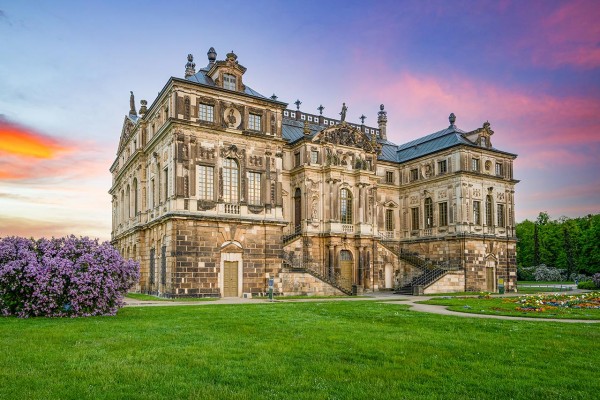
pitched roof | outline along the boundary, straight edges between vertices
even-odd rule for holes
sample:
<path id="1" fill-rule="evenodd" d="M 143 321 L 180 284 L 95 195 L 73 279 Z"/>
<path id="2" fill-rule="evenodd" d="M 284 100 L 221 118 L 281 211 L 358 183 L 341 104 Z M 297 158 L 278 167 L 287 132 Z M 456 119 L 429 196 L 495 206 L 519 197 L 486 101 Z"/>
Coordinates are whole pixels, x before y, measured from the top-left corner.
<path id="1" fill-rule="evenodd" d="M 466 133 L 466 132 L 454 126 L 451 126 L 445 129 L 425 136 L 399 146 L 397 152 L 397 162 L 404 162 L 452 147 L 460 144 L 469 145 L 473 145 L 475 144 L 461 136 Z"/>
<path id="2" fill-rule="evenodd" d="M 207 68 L 202 68 L 195 74 L 187 77 L 184 79 L 204 85 L 213 87 L 217 87 L 214 81 L 208 76 L 206 74 L 208 70 Z M 268 99 L 266 97 L 244 84 L 244 93 L 251 96 L 262 99 Z"/>

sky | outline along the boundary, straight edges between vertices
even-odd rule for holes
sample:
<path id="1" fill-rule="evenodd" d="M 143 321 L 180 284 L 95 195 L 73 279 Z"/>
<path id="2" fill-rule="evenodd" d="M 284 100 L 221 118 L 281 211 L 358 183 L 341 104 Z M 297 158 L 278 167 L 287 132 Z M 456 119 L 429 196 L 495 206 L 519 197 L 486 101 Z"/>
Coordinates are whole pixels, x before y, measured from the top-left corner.
<path id="1" fill-rule="evenodd" d="M 449 113 L 455 113 L 458 127 L 469 132 L 489 121 L 494 132 L 491 143 L 501 150 L 518 154 L 513 176 L 521 181 L 516 188 L 516 220 L 535 219 L 540 211 L 547 211 L 552 218 L 581 216 L 600 212 L 600 4 L 596 1 L 398 1 L 182 1 L 174 2 L 136 1 L 0 1 L 0 236 L 46 237 L 73 234 L 109 240 L 111 228 L 110 167 L 115 158 L 124 116 L 129 110 L 129 91 L 150 104 L 171 76 L 183 78 L 188 54 L 193 54 L 197 69 L 208 64 L 206 53 L 212 45 L 222 60 L 231 49 L 247 69 L 243 82 L 265 96 L 274 95 L 291 106 L 299 98 L 302 111 L 315 113 L 322 103 L 325 116 L 338 117 L 343 101 L 348 107 L 347 121 L 358 123 L 362 113 L 367 117 L 365 124 L 375 126 L 380 103 L 388 112 L 387 138 L 398 145 L 447 127 Z"/>

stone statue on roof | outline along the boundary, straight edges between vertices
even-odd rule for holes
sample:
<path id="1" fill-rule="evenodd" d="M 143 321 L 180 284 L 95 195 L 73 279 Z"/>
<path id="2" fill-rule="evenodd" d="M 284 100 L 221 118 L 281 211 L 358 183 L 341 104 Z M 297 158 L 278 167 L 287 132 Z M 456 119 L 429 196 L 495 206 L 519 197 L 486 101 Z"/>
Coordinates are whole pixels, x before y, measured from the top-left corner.
<path id="1" fill-rule="evenodd" d="M 134 95 L 132 91 L 130 91 L 130 109 L 129 114 L 132 115 L 137 115 L 136 109 L 135 106 L 135 102 Z"/>
<path id="2" fill-rule="evenodd" d="M 344 122 L 346 117 L 347 107 L 344 101 L 342 108 L 341 113 L 340 111 L 341 119 L 340 117 L 341 122 Z"/>

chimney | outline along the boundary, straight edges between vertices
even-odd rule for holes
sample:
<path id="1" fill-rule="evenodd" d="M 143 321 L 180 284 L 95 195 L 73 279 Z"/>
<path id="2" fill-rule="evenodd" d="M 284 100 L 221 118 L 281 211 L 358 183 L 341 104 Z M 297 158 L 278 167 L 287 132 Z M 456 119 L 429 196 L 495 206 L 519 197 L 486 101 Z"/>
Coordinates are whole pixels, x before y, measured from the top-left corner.
<path id="1" fill-rule="evenodd" d="M 387 113 L 384 109 L 384 105 L 382 103 L 380 106 L 380 110 L 378 113 L 378 118 L 377 120 L 380 133 L 380 138 L 384 140 L 387 140 L 386 130 L 387 120 Z"/>

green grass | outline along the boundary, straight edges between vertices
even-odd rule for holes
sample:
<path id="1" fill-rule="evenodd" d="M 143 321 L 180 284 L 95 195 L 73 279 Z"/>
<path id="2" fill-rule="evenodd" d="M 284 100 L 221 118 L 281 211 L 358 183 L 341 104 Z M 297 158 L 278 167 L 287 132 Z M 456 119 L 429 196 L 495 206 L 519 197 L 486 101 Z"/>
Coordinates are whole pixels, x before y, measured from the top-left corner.
<path id="1" fill-rule="evenodd" d="M 518 287 L 520 285 L 559 285 L 557 286 L 564 285 L 572 285 L 576 284 L 572 281 L 522 281 L 518 281 L 517 283 Z"/>
<path id="2" fill-rule="evenodd" d="M 365 301 L 349 302 L 269 303 L 254 304 L 124 308 L 116 317 L 98 317 L 83 319 L 0 319 L 0 399 L 277 399 L 533 399 L 592 399 L 600 392 L 597 360 L 600 353 L 600 328 L 593 325 L 469 319 L 408 311 L 406 305 Z"/>
<path id="3" fill-rule="evenodd" d="M 420 303 L 427 304 L 448 306 L 449 310 L 461 312 L 481 314 L 513 316 L 537 318 L 575 319 L 594 320 L 600 320 L 600 309 L 558 308 L 541 312 L 523 311 L 515 310 L 520 305 L 514 302 L 517 297 L 507 298 L 492 298 L 488 299 L 470 298 L 456 298 L 438 298 L 420 302 Z"/>
<path id="4" fill-rule="evenodd" d="M 498 293 L 480 292 L 449 292 L 447 293 L 442 293 L 428 294 L 425 296 L 432 296 L 436 297 L 441 296 L 470 296 L 489 295 L 491 296 L 498 295 Z"/>
<path id="5" fill-rule="evenodd" d="M 527 294 L 544 293 L 567 292 L 572 290 L 570 288 L 550 287 L 534 287 L 522 286 L 518 286 L 518 294 Z"/>
<path id="6" fill-rule="evenodd" d="M 201 298 L 187 297 L 172 299 L 164 298 L 156 296 L 146 294 L 134 293 L 128 293 L 126 297 L 132 299 L 143 301 L 154 301 L 177 302 L 185 302 L 192 301 L 190 302 L 207 301 L 215 301 L 217 298 Z"/>
<path id="7" fill-rule="evenodd" d="M 346 299 L 349 297 L 345 295 L 343 296 L 322 296 L 298 295 L 294 295 L 292 296 L 277 296 L 274 298 L 278 301 L 292 300 L 305 299 L 313 300 L 316 299 Z M 367 296 L 352 296 L 352 298 L 364 298 Z"/>

